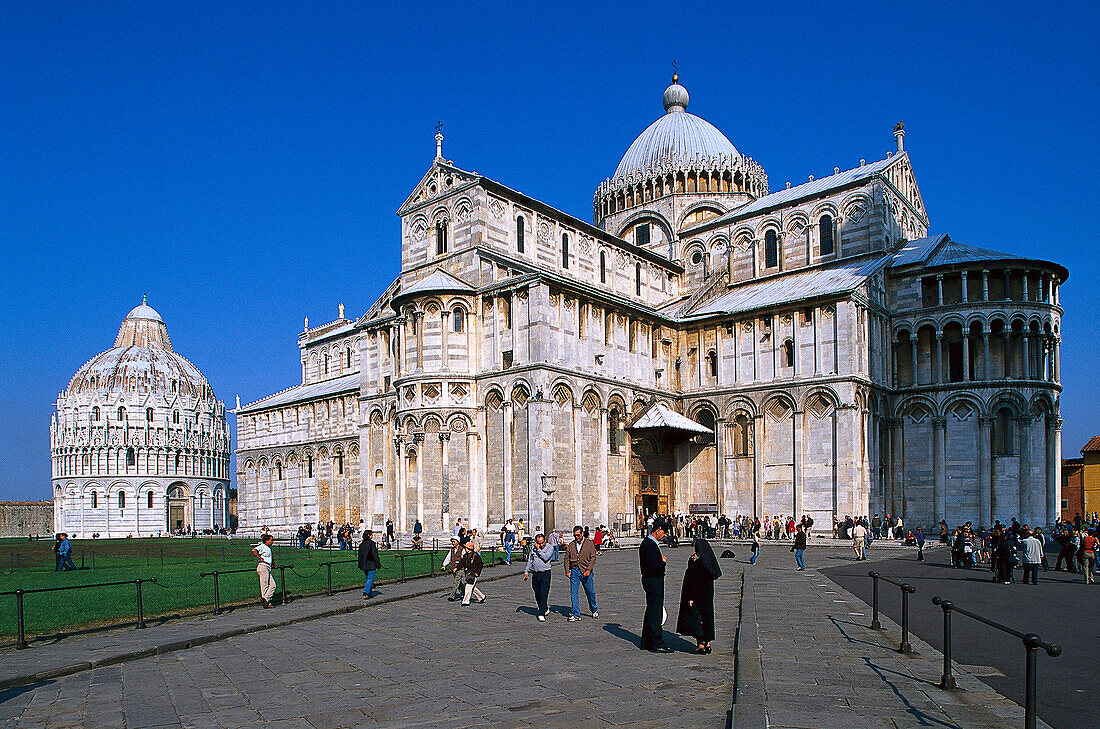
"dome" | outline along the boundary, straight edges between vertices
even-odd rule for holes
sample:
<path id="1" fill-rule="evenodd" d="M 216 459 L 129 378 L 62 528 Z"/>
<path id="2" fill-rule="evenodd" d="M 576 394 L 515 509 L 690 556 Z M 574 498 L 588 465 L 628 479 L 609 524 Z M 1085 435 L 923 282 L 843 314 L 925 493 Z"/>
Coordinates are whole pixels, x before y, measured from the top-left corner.
<path id="1" fill-rule="evenodd" d="M 131 310 L 123 321 L 113 347 L 91 359 L 80 368 L 71 380 L 67 391 L 73 393 L 87 390 L 174 393 L 186 393 L 203 398 L 214 398 L 208 382 L 198 369 L 185 358 L 174 352 L 163 319 L 144 299 L 142 304 Z"/>
<path id="2" fill-rule="evenodd" d="M 741 156 L 732 143 L 715 127 L 701 118 L 686 112 L 689 99 L 688 91 L 678 83 L 678 77 L 674 77 L 673 83 L 664 91 L 663 100 L 666 113 L 638 136 L 625 153 L 612 178 L 613 183 L 628 177 L 637 170 L 648 176 L 651 171 L 669 167 L 688 167 L 694 161 L 701 162 L 717 159 L 738 160 Z"/>

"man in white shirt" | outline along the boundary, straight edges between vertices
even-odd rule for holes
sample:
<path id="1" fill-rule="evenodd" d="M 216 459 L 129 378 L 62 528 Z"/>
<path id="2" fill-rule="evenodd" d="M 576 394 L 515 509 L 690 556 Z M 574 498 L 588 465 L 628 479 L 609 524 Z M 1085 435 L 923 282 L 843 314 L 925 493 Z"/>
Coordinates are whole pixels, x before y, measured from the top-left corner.
<path id="1" fill-rule="evenodd" d="M 865 539 L 867 534 L 867 530 L 863 525 L 861 521 L 857 521 L 852 530 L 853 545 L 853 549 L 856 555 L 857 560 L 865 560 Z"/>
<path id="2" fill-rule="evenodd" d="M 513 521 L 510 517 L 504 527 L 505 564 L 510 564 L 511 554 L 516 540 L 517 528 Z"/>
<path id="3" fill-rule="evenodd" d="M 1027 584 L 1029 573 L 1031 578 L 1030 583 L 1034 585 L 1038 583 L 1038 569 L 1041 563 L 1043 554 L 1043 546 L 1041 540 L 1036 537 L 1033 532 L 1027 531 L 1027 536 L 1022 541 L 1021 545 L 1023 569 L 1023 573 L 1022 584 Z"/>
<path id="4" fill-rule="evenodd" d="M 458 537 L 459 533 L 462 528 L 462 519 L 458 518 L 453 528 L 452 533 L 453 536 Z"/>
<path id="5" fill-rule="evenodd" d="M 269 533 L 261 535 L 261 541 L 251 551 L 258 561 L 257 566 L 262 606 L 266 609 L 272 607 L 271 601 L 276 589 L 276 582 L 272 576 L 273 560 L 272 550 L 273 538 Z"/>

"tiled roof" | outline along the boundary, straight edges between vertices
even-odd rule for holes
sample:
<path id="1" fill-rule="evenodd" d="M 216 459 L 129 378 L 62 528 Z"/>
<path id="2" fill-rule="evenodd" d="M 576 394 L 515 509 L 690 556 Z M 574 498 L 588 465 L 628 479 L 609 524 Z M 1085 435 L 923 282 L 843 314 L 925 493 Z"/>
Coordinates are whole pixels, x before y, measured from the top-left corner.
<path id="1" fill-rule="evenodd" d="M 916 239 L 907 242 L 895 252 L 891 267 L 897 267 L 921 262 L 947 238 L 947 234 L 939 234 L 939 235 Z"/>
<path id="2" fill-rule="evenodd" d="M 869 276 L 879 270 L 890 260 L 889 256 L 881 256 L 873 259 L 842 262 L 825 267 L 781 275 L 766 279 L 743 284 L 685 314 L 685 320 L 721 314 L 729 314 L 754 310 L 781 304 L 811 299 L 816 297 L 849 292 L 861 285 Z"/>
<path id="3" fill-rule="evenodd" d="M 658 429 L 669 429 L 685 431 L 702 434 L 712 434 L 712 430 L 696 422 L 685 416 L 671 410 L 666 406 L 660 403 L 655 403 L 636 420 L 628 429 L 635 430 Z"/>
<path id="4" fill-rule="evenodd" d="M 353 373 L 336 378 L 306 385 L 295 386 L 250 404 L 235 411 L 238 415 L 316 398 L 359 389 L 360 373 Z"/>
<path id="5" fill-rule="evenodd" d="M 452 291 L 473 292 L 476 288 L 455 276 L 437 268 L 423 279 L 411 285 L 398 294 L 402 298 L 410 295 L 429 292 Z"/>
<path id="6" fill-rule="evenodd" d="M 987 261 L 1020 260 L 1031 260 L 1024 257 L 965 244 L 950 240 L 946 234 L 909 241 L 895 253 L 891 268 L 921 263 L 929 267 Z"/>
<path id="7" fill-rule="evenodd" d="M 1100 435 L 1092 437 L 1081 450 L 1081 453 L 1100 451 Z"/>

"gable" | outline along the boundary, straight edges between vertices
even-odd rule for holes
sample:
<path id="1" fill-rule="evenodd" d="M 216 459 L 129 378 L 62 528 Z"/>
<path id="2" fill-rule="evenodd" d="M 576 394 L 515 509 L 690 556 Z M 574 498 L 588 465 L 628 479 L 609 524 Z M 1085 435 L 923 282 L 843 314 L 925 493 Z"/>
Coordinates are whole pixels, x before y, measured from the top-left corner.
<path id="1" fill-rule="evenodd" d="M 908 203 L 910 208 L 915 212 L 924 224 L 928 226 L 928 216 L 923 200 L 915 179 L 910 161 L 907 154 L 902 154 L 895 158 L 896 162 L 883 170 L 882 175 L 900 197 Z"/>
<path id="2" fill-rule="evenodd" d="M 452 166 L 441 160 L 437 159 L 398 210 L 397 215 L 404 216 L 420 208 L 445 197 L 455 192 L 463 190 L 477 184 L 479 177 Z"/>

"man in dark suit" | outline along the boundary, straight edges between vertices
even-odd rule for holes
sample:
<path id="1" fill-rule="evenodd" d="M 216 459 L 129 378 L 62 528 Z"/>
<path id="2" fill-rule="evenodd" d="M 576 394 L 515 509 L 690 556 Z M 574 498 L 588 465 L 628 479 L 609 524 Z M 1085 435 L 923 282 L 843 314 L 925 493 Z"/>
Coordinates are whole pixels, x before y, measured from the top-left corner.
<path id="1" fill-rule="evenodd" d="M 365 585 L 363 595 L 364 599 L 368 599 L 374 595 L 372 591 L 376 570 L 381 566 L 379 553 L 376 544 L 372 541 L 373 531 L 369 529 L 364 532 L 363 540 L 358 551 L 358 566 L 365 574 Z"/>
<path id="2" fill-rule="evenodd" d="M 667 558 L 661 554 L 659 543 L 667 534 L 667 526 L 663 519 L 657 519 L 653 524 L 650 535 L 642 541 L 639 551 L 641 576 L 642 585 L 646 596 L 646 607 L 642 631 L 641 648 L 656 653 L 669 653 L 673 650 L 665 645 L 663 637 L 663 619 L 664 581 Z"/>

